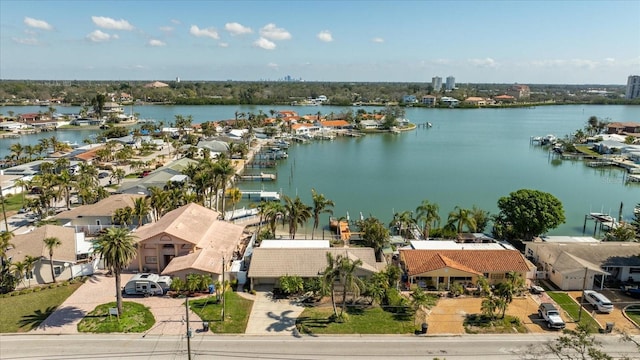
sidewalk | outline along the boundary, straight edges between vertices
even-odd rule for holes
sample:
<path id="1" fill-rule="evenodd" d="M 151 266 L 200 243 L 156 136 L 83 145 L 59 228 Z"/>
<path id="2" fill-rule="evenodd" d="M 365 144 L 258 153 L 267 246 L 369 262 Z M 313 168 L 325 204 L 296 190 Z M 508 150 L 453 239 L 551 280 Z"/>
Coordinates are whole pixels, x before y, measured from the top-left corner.
<path id="1" fill-rule="evenodd" d="M 31 333 L 44 334 L 78 334 L 77 325 L 85 316 L 99 305 L 110 302 L 114 302 L 116 297 L 115 290 L 115 278 L 101 273 L 96 273 L 90 279 L 77 290 L 52 314 L 37 328 Z M 125 297 L 123 301 L 131 301 L 143 304 L 149 307 L 156 321 L 154 326 L 144 334 L 161 335 L 165 334 L 174 335 L 186 334 L 184 299 L 164 297 Z M 190 310 L 189 317 L 191 328 L 195 330 L 201 328 L 201 318 Z M 122 274 L 121 279 L 123 285 L 131 278 L 132 274 Z"/>

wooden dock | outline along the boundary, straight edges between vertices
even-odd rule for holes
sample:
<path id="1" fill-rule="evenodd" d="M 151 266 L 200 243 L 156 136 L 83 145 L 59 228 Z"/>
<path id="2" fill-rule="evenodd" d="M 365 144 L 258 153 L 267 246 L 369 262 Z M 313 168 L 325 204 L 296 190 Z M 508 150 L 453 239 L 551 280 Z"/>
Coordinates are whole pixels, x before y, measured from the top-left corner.
<path id="1" fill-rule="evenodd" d="M 276 162 L 274 161 L 260 160 L 252 160 L 252 161 L 245 163 L 244 167 L 247 168 L 275 168 L 276 166 Z"/>
<path id="2" fill-rule="evenodd" d="M 263 173 L 258 174 L 240 175 L 237 176 L 238 180 L 243 181 L 275 181 L 277 178 L 277 174 Z"/>

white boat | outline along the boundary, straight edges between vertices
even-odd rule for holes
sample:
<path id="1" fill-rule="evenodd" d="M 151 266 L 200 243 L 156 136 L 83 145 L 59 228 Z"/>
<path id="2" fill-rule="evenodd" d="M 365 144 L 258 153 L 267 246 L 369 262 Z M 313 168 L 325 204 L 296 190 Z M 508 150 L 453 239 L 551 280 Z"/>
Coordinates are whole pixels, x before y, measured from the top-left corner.
<path id="1" fill-rule="evenodd" d="M 427 127 L 432 127 L 432 123 L 428 122 L 427 123 Z"/>
<path id="2" fill-rule="evenodd" d="M 640 214 L 640 206 L 638 206 L 634 208 L 634 214 Z"/>

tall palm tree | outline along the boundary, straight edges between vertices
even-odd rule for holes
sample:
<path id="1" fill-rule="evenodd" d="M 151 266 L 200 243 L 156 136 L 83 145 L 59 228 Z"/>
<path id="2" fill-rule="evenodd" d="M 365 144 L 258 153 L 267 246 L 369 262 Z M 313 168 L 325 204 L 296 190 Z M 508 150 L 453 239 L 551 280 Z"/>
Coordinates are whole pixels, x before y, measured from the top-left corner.
<path id="1" fill-rule="evenodd" d="M 427 200 L 423 200 L 421 204 L 416 208 L 417 217 L 417 221 L 423 221 L 423 235 L 425 239 L 428 239 L 431 227 L 436 225 L 440 220 L 439 211 L 439 207 L 436 203 L 431 203 Z"/>
<path id="2" fill-rule="evenodd" d="M 111 270 L 115 277 L 115 281 L 118 313 L 122 314 L 123 310 L 121 284 L 121 271 L 130 264 L 137 254 L 135 239 L 128 229 L 115 228 L 108 228 L 106 232 L 100 235 L 96 240 L 95 253 L 100 255 L 104 261 L 107 268 Z"/>
<path id="3" fill-rule="evenodd" d="M 168 210 L 169 206 L 169 196 L 167 192 L 160 188 L 156 187 L 149 187 L 150 199 L 150 205 L 153 212 L 154 221 L 158 221 Z"/>
<path id="4" fill-rule="evenodd" d="M 71 174 L 69 170 L 65 167 L 58 175 L 56 179 L 57 184 L 59 189 L 59 193 L 64 196 L 66 206 L 67 210 L 71 210 L 71 192 L 74 187 L 76 183 L 75 180 L 75 176 Z"/>
<path id="5" fill-rule="evenodd" d="M 295 239 L 295 235 L 297 231 L 298 225 L 303 225 L 311 218 L 312 214 L 312 207 L 304 204 L 298 196 L 293 200 L 289 197 L 285 195 L 284 197 L 286 214 L 288 220 L 289 230 L 289 234 L 291 239 Z"/>
<path id="6" fill-rule="evenodd" d="M 22 158 L 22 154 L 24 150 L 24 147 L 19 143 L 15 143 L 10 145 L 11 158 L 15 159 L 17 163 L 20 163 Z"/>
<path id="7" fill-rule="evenodd" d="M 463 228 L 466 226 L 468 231 L 474 232 L 476 228 L 476 223 L 469 210 L 456 206 L 453 211 L 449 214 L 447 222 L 447 226 L 453 226 L 457 229 L 457 233 L 460 234 L 463 232 Z"/>
<path id="8" fill-rule="evenodd" d="M 227 185 L 232 177 L 235 173 L 235 169 L 232 164 L 230 160 L 225 157 L 220 157 L 213 167 L 213 173 L 219 177 L 221 185 L 222 194 L 226 194 Z M 223 195 L 222 202 L 222 207 L 221 212 L 225 212 L 225 198 Z"/>
<path id="9" fill-rule="evenodd" d="M 272 235 L 275 236 L 277 221 L 280 218 L 284 218 L 286 211 L 285 207 L 281 202 L 272 201 L 267 203 L 264 212 L 266 221 L 269 225 L 269 229 Z"/>
<path id="10" fill-rule="evenodd" d="M 242 196 L 242 192 L 237 188 L 230 188 L 227 193 L 230 201 L 232 205 L 232 214 L 235 213 L 237 203 L 241 201 Z"/>
<path id="11" fill-rule="evenodd" d="M 128 225 L 132 224 L 132 220 L 134 215 L 134 209 L 129 206 L 124 206 L 126 207 L 116 209 L 112 217 L 113 222 L 120 225 L 124 228 L 128 228 Z"/>
<path id="12" fill-rule="evenodd" d="M 14 247 L 14 244 L 10 242 L 14 235 L 11 231 L 2 231 L 0 234 L 0 284 L 3 283 L 3 279 L 5 272 L 5 268 L 7 265 L 6 253 L 9 248 Z"/>
<path id="13" fill-rule="evenodd" d="M 393 226 L 397 227 L 398 231 L 403 237 L 407 238 L 407 234 L 412 224 L 416 223 L 415 222 L 410 211 L 402 211 L 404 212 L 394 214 L 394 218 L 389 226 Z"/>
<path id="14" fill-rule="evenodd" d="M 318 194 L 315 189 L 311 189 L 312 194 L 313 208 L 313 216 L 314 222 L 312 232 L 312 240 L 314 237 L 314 232 L 319 226 L 320 220 L 319 218 L 321 213 L 327 213 L 331 215 L 333 214 L 333 209 L 330 209 L 330 207 L 334 207 L 335 205 L 333 201 L 325 198 L 324 194 Z"/>
<path id="15" fill-rule="evenodd" d="M 338 266 L 339 278 L 343 288 L 342 307 L 340 317 L 342 317 L 346 308 L 346 300 L 347 292 L 351 292 L 354 301 L 360 294 L 361 290 L 365 287 L 364 283 L 360 278 L 356 276 L 356 271 L 358 267 L 362 266 L 363 263 L 361 259 L 352 260 L 347 256 L 345 256 L 340 259 Z"/>
<path id="16" fill-rule="evenodd" d="M 133 215 L 138 218 L 138 227 L 142 226 L 144 220 L 151 211 L 151 207 L 148 198 L 144 197 L 139 197 L 134 200 Z"/>
<path id="17" fill-rule="evenodd" d="M 48 237 L 44 239 L 43 240 L 44 244 L 47 249 L 48 249 L 51 274 L 54 283 L 57 282 L 54 271 L 53 259 L 54 249 L 62 245 L 62 243 L 60 239 L 56 237 Z"/>

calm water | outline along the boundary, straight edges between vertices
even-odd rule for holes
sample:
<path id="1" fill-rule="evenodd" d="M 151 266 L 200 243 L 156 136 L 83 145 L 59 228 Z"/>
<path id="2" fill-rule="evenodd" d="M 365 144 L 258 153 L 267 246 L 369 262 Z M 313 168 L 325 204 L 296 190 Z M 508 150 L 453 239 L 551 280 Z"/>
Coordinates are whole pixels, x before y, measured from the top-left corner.
<path id="1" fill-rule="evenodd" d="M 353 219 L 371 214 L 388 223 L 394 212 L 415 209 L 423 199 L 438 203 L 444 220 L 454 206 L 470 207 L 474 205 L 496 213 L 498 198 L 521 188 L 532 188 L 552 193 L 563 202 L 568 221 L 550 234 L 581 235 L 584 215 L 590 211 L 609 212 L 617 218 L 620 202 L 624 203 L 623 218 L 631 218 L 633 205 L 640 203 L 640 186 L 623 184 L 623 171 L 612 169 L 592 169 L 577 161 L 552 162 L 547 151 L 529 144 L 530 137 L 551 134 L 562 136 L 583 127 L 588 117 L 593 115 L 613 121 L 632 121 L 640 119 L 640 106 L 550 106 L 527 109 L 485 109 L 463 110 L 407 108 L 406 117 L 416 124 L 431 122 L 433 127 L 395 135 L 388 134 L 370 135 L 360 138 L 339 138 L 335 140 L 291 146 L 288 159 L 281 161 L 277 169 L 278 181 L 274 183 L 240 183 L 240 189 L 278 190 L 290 196 L 299 195 L 307 203 L 311 203 L 311 187 L 336 202 L 335 212 L 338 217 L 348 214 Z M 172 122 L 175 115 L 192 115 L 195 122 L 233 118 L 236 111 L 257 113 L 260 108 L 268 114 L 269 110 L 292 109 L 287 107 L 186 106 L 139 106 L 134 109 L 141 117 Z M 11 139 L 0 140 L 0 156 L 7 155 L 9 144 L 18 141 L 24 144 L 33 143 L 39 138 L 55 135 L 60 139 L 81 143 L 92 131 L 58 131 Z M 340 113 L 345 108 L 329 107 L 295 107 L 300 114 Z M 9 110 L 20 113 L 42 110 L 37 107 L 0 107 L 5 115 Z M 78 112 L 78 108 L 60 108 L 56 111 L 63 113 Z"/>

